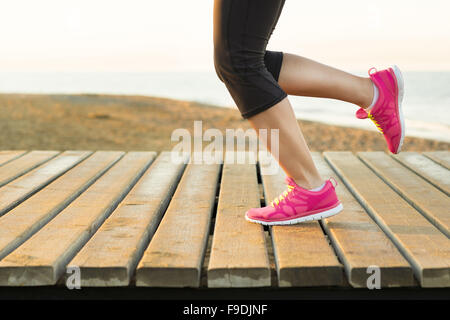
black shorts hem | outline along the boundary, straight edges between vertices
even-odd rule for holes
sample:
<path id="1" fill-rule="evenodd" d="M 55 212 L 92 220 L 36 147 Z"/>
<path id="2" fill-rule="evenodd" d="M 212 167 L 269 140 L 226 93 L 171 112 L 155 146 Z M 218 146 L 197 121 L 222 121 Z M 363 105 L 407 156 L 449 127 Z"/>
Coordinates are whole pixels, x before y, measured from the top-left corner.
<path id="1" fill-rule="evenodd" d="M 266 104 L 253 109 L 241 114 L 241 116 L 245 119 L 247 119 L 272 107 L 281 101 L 288 96 L 286 92 L 283 91 L 282 94 L 272 101 Z"/>

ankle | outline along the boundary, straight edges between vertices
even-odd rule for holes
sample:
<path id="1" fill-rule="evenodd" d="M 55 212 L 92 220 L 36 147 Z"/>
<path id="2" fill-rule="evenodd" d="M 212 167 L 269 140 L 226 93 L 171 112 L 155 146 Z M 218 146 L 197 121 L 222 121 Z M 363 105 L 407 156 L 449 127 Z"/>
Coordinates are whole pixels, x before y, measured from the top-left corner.
<path id="1" fill-rule="evenodd" d="M 324 185 L 325 181 L 319 177 L 318 178 L 312 179 L 294 179 L 297 185 L 304 189 L 309 190 L 318 188 Z"/>
<path id="2" fill-rule="evenodd" d="M 361 94 L 359 106 L 365 109 L 372 105 L 372 104 L 374 97 L 374 85 L 371 79 L 369 78 L 361 78 L 361 85 L 360 94 Z"/>

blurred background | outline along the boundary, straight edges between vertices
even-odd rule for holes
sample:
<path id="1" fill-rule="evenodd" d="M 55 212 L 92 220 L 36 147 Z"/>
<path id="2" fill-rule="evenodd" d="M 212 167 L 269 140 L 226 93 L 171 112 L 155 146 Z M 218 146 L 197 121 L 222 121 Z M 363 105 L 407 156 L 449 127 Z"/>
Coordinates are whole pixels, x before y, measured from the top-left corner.
<path id="1" fill-rule="evenodd" d="M 229 108 L 236 108 L 225 87 L 216 77 L 213 64 L 212 29 L 213 0 L 186 1 L 182 0 L 95 0 L 59 0 L 16 0 L 0 2 L 0 94 L 4 94 L 0 102 L 0 107 L 28 104 L 35 108 L 44 101 L 34 103 L 29 96 L 20 96 L 22 100 L 16 101 L 17 96 L 5 94 L 91 94 L 138 95 L 176 99 Z M 450 2 L 442 0 L 405 0 L 391 1 L 331 0 L 303 1 L 287 0 L 276 28 L 267 48 L 297 54 L 360 75 L 366 75 L 369 68 L 383 69 L 393 64 L 398 65 L 404 73 L 406 89 L 404 108 L 407 126 L 407 136 L 431 139 L 450 143 L 450 24 L 448 20 Z M 375 130 L 370 122 L 354 118 L 355 106 L 333 100 L 296 97 L 290 98 L 299 119 L 369 130 Z M 8 129 L 11 136 L 29 133 L 33 129 L 31 125 L 19 132 L 10 125 Z M 75 99 L 52 101 L 49 105 L 79 101 Z M 98 120 L 115 117 L 91 114 L 90 118 Z M 23 120 L 23 115 L 7 119 Z M 8 124 L 3 123 L 3 133 Z"/>

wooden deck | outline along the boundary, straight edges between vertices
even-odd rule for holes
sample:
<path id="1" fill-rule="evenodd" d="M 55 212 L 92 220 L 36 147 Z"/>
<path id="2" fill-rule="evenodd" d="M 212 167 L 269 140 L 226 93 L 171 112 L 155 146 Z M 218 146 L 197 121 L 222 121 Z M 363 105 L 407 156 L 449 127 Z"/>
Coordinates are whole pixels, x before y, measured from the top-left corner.
<path id="1" fill-rule="evenodd" d="M 209 287 L 213 288 L 266 287 L 328 287 L 365 288 L 373 266 L 379 267 L 382 287 L 450 287 L 450 151 L 415 153 L 406 151 L 395 157 L 382 152 L 329 152 L 312 154 L 323 177 L 333 176 L 338 181 L 337 192 L 344 205 L 344 211 L 332 218 L 297 225 L 266 228 L 246 221 L 243 216 L 248 208 L 264 205 L 285 189 L 283 172 L 276 175 L 262 175 L 258 165 L 244 164 L 173 164 L 170 153 L 103 151 L 0 151 L 0 286 L 64 286 L 68 268 L 79 267 L 82 287 Z"/>

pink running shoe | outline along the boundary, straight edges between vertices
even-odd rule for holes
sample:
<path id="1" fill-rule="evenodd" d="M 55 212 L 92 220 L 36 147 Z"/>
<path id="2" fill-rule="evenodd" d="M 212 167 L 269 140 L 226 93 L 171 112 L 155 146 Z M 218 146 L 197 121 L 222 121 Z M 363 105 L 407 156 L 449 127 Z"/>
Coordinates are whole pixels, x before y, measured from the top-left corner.
<path id="1" fill-rule="evenodd" d="M 309 191 L 298 186 L 292 178 L 287 177 L 286 182 L 289 188 L 284 192 L 268 206 L 261 208 L 253 208 L 246 212 L 245 218 L 249 221 L 266 225 L 283 225 L 294 224 L 306 221 L 317 220 L 335 215 L 341 211 L 343 207 L 335 192 L 335 186 L 331 181 L 331 179 L 326 181 L 325 186 L 319 191 Z"/>
<path id="2" fill-rule="evenodd" d="M 368 118 L 373 121 L 377 128 L 384 136 L 390 151 L 395 154 L 399 153 L 403 143 L 405 132 L 404 118 L 402 112 L 401 106 L 404 93 L 404 84 L 402 75 L 398 66 L 394 66 L 386 70 L 377 71 L 373 67 L 368 72 L 371 79 L 378 89 L 379 93 L 378 100 L 368 113 L 361 107 L 356 113 L 356 117 L 360 119 L 364 119 Z M 371 73 L 372 69 L 376 72 Z"/>

